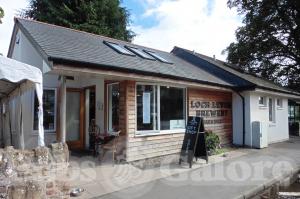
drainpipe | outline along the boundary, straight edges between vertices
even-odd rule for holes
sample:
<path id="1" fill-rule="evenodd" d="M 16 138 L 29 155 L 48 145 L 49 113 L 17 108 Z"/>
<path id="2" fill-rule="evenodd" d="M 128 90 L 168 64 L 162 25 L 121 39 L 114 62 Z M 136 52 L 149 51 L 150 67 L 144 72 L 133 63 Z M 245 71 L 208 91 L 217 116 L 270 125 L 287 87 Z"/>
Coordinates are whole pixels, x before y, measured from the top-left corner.
<path id="1" fill-rule="evenodd" d="M 242 100 L 243 112 L 243 147 L 245 147 L 245 136 L 246 132 L 245 123 L 245 97 L 241 95 L 241 93 L 237 91 L 235 92 L 240 96 Z"/>

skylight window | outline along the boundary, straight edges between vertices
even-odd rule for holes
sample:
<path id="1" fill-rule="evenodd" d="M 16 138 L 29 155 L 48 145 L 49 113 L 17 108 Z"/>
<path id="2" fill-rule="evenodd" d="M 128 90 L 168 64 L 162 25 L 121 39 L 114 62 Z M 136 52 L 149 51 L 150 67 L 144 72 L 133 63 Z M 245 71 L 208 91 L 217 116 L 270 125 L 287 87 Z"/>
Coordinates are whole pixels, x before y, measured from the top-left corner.
<path id="1" fill-rule="evenodd" d="M 141 57 L 146 59 L 155 60 L 155 58 L 146 53 L 141 50 L 138 49 L 138 48 L 127 46 L 125 46 L 127 49 Z"/>
<path id="2" fill-rule="evenodd" d="M 150 51 L 145 50 L 143 51 L 147 53 L 156 59 L 162 62 L 171 64 L 173 63 L 167 60 L 155 53 Z"/>
<path id="3" fill-rule="evenodd" d="M 118 44 L 106 41 L 104 41 L 102 42 L 111 48 L 119 53 L 132 56 L 135 56 L 135 54 L 134 54 L 128 50 Z"/>

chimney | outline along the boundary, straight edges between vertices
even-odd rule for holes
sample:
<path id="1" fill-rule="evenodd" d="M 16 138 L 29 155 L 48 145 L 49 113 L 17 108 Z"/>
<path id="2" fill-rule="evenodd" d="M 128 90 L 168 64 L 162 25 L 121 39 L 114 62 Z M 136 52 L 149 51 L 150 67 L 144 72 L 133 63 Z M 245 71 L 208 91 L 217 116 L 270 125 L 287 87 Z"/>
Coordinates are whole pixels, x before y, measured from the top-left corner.
<path id="1" fill-rule="evenodd" d="M 214 61 L 216 61 L 216 56 L 214 54 L 213 57 Z"/>

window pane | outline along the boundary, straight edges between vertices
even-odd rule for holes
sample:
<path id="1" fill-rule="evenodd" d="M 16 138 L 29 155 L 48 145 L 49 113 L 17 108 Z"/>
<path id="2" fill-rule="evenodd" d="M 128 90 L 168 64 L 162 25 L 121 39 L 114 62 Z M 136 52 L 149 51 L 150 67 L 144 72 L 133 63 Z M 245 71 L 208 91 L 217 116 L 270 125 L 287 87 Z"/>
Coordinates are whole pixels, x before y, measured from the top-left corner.
<path id="1" fill-rule="evenodd" d="M 104 44 L 108 45 L 110 47 L 114 50 L 120 53 L 127 55 L 135 56 L 133 53 L 124 48 L 118 44 L 110 42 L 104 41 Z"/>
<path id="2" fill-rule="evenodd" d="M 283 104 L 282 99 L 277 99 L 277 106 L 281 108 L 283 107 Z"/>
<path id="3" fill-rule="evenodd" d="M 43 104 L 44 122 L 44 129 L 47 130 L 55 130 L 55 90 L 49 90 L 45 89 L 43 95 Z M 38 100 L 35 92 L 34 107 L 34 122 L 33 124 L 34 130 L 38 130 Z"/>
<path id="4" fill-rule="evenodd" d="M 117 131 L 119 128 L 119 84 L 111 84 L 109 85 L 108 86 L 108 103 L 109 107 L 108 108 L 109 126 L 108 130 L 111 131 Z"/>
<path id="5" fill-rule="evenodd" d="M 67 91 L 66 96 L 66 101 L 68 102 L 66 105 L 66 141 L 75 141 L 80 140 L 80 94 L 81 96 L 80 92 L 77 92 Z"/>
<path id="6" fill-rule="evenodd" d="M 270 97 L 269 100 L 269 121 L 273 121 L 274 120 L 273 115 L 273 101 Z"/>
<path id="7" fill-rule="evenodd" d="M 295 106 L 295 116 L 297 120 L 300 118 L 300 106 Z"/>
<path id="8" fill-rule="evenodd" d="M 153 85 L 137 85 L 136 97 L 137 107 L 137 130 L 157 130 L 157 87 Z"/>
<path id="9" fill-rule="evenodd" d="M 259 97 L 259 103 L 260 105 L 264 105 L 264 97 Z"/>
<path id="10" fill-rule="evenodd" d="M 183 129 L 185 128 L 185 94 L 184 89 L 180 88 L 176 88 L 161 86 L 160 89 L 160 129 L 162 130 Z"/>

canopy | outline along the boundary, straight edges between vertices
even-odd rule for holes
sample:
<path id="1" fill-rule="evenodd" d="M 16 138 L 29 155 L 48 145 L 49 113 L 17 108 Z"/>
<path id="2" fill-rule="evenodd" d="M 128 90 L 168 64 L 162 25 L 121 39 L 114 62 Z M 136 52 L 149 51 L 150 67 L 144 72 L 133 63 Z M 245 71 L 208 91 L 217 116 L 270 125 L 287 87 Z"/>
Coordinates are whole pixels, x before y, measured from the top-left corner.
<path id="1" fill-rule="evenodd" d="M 44 137 L 43 118 L 43 114 L 42 97 L 43 93 L 42 72 L 36 67 L 29 65 L 23 63 L 0 55 L 0 99 L 2 103 L 5 101 L 9 103 L 10 101 L 14 101 L 14 106 L 18 107 L 14 114 L 10 113 L 10 107 L 3 106 L 2 115 L 5 111 L 9 111 L 9 117 L 5 117 L 7 121 L 2 120 L 2 128 L 5 122 L 10 124 L 12 122 L 9 120 L 16 120 L 18 125 L 20 125 L 15 128 L 18 130 L 18 136 L 20 139 L 20 148 L 24 148 L 23 120 L 22 115 L 22 94 L 26 91 L 33 88 L 36 90 L 38 102 L 39 102 L 38 119 L 39 124 L 38 127 L 38 143 L 40 146 L 44 146 Z"/>

